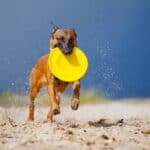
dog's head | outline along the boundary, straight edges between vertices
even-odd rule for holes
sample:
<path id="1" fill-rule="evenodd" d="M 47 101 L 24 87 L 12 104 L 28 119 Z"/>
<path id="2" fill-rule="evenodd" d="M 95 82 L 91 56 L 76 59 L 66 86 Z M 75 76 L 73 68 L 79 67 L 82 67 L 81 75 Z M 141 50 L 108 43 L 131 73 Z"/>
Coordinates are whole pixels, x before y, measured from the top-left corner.
<path id="1" fill-rule="evenodd" d="M 59 47 L 65 55 L 66 54 L 71 54 L 74 47 L 77 46 L 77 35 L 74 29 L 63 29 L 56 26 L 55 25 L 52 29 L 51 33 L 50 44 L 51 48 Z"/>

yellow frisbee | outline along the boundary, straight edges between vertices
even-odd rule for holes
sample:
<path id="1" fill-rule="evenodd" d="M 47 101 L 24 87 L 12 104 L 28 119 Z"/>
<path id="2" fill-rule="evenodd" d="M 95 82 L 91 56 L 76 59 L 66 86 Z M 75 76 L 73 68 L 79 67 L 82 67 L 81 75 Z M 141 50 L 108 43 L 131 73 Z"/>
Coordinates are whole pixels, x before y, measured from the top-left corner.
<path id="1" fill-rule="evenodd" d="M 78 48 L 76 47 L 75 46 L 71 54 L 67 55 L 63 54 L 63 52 L 57 47 L 58 48 L 51 49 L 50 54 L 49 52 L 48 63 L 49 68 L 53 75 L 57 77 L 59 79 L 63 81 L 70 82 L 80 79 L 84 76 L 87 70 L 88 66 L 88 60 L 84 52 Z"/>

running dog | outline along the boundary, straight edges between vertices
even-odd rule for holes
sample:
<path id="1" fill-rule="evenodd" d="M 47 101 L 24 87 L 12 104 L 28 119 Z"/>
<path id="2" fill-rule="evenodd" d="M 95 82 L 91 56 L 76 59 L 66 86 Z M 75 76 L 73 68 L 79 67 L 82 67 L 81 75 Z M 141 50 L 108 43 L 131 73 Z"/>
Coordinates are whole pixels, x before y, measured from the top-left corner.
<path id="1" fill-rule="evenodd" d="M 80 82 L 79 80 L 72 82 L 65 82 L 60 80 L 54 76 L 51 72 L 48 67 L 48 54 L 47 54 L 43 56 L 39 58 L 39 59 L 33 68 L 32 68 L 29 79 L 30 85 L 30 96 L 29 111 L 28 120 L 33 122 L 34 118 L 34 104 L 37 93 L 39 92 L 42 86 L 46 85 L 49 96 L 49 97 L 51 104 L 50 109 L 47 115 L 47 121 L 52 123 L 53 119 L 53 115 L 56 115 L 60 113 L 60 98 L 59 93 L 63 93 L 69 84 L 72 84 L 73 92 L 71 102 L 71 107 L 73 110 L 77 110 L 80 102 L 79 95 L 80 97 Z M 50 49 L 57 47 L 59 47 L 65 55 L 68 55 L 72 53 L 73 48 L 77 46 L 77 35 L 74 29 L 63 29 L 56 26 L 53 26 L 51 33 L 51 36 L 49 41 L 50 43 Z"/>

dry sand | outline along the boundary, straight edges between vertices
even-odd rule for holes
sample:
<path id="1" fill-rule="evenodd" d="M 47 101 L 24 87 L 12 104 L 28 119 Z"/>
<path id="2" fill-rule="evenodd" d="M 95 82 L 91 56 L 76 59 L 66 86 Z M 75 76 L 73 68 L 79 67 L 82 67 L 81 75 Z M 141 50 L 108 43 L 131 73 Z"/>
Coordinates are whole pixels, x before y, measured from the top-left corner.
<path id="1" fill-rule="evenodd" d="M 69 149 L 84 150 L 114 150 L 112 149 L 119 150 L 150 150 L 150 103 L 134 104 L 114 102 L 113 103 L 101 104 L 90 105 L 80 106 L 77 112 L 71 110 L 70 106 L 66 106 L 61 109 L 61 115 L 55 116 L 55 120 L 53 124 L 45 123 L 44 124 L 44 120 L 48 111 L 48 107 L 36 107 L 36 114 L 34 122 L 26 122 L 28 107 L 10 108 L 8 109 L 0 108 L 0 150 L 11 149 L 19 150 L 42 149 L 46 150 L 53 149 L 57 150 L 58 149 L 65 150 Z"/>

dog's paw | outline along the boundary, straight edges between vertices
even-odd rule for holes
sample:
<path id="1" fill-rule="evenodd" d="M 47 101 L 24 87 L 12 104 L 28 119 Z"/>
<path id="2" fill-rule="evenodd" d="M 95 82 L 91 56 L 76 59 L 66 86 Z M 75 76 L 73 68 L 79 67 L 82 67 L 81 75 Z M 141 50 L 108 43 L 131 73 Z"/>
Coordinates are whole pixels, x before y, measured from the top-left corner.
<path id="1" fill-rule="evenodd" d="M 79 106 L 80 102 L 80 100 L 76 98 L 72 99 L 71 103 L 71 107 L 73 110 L 77 110 Z"/>
<path id="2" fill-rule="evenodd" d="M 28 117 L 27 121 L 34 121 L 34 118 L 32 117 Z"/>
<path id="3" fill-rule="evenodd" d="M 60 108 L 57 108 L 53 109 L 53 114 L 56 115 L 60 114 Z"/>
<path id="4" fill-rule="evenodd" d="M 45 123 L 52 123 L 54 121 L 50 118 L 46 118 L 48 119 L 43 122 Z"/>

